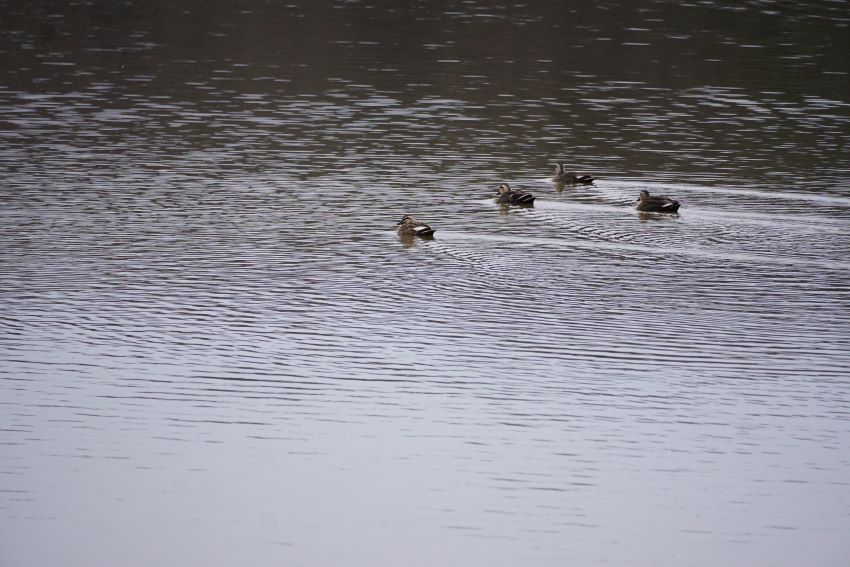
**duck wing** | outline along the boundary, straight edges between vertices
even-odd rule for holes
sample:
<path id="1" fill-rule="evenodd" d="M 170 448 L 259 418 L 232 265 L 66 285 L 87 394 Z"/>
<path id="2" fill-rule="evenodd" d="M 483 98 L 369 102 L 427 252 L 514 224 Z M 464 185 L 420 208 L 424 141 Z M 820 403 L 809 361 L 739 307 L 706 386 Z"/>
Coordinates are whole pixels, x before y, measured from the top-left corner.
<path id="1" fill-rule="evenodd" d="M 636 203 L 636 207 L 640 210 L 648 212 L 676 212 L 680 206 L 679 202 L 664 196 L 652 196 L 643 202 L 639 200 Z"/>
<path id="2" fill-rule="evenodd" d="M 679 208 L 680 205 L 679 202 L 664 195 L 656 196 L 653 198 L 654 202 L 660 209 L 665 211 L 670 210 L 674 211 Z"/>
<path id="3" fill-rule="evenodd" d="M 418 236 L 425 236 L 433 234 L 434 230 L 429 226 L 423 223 L 415 226 L 411 227 L 411 230 Z"/>

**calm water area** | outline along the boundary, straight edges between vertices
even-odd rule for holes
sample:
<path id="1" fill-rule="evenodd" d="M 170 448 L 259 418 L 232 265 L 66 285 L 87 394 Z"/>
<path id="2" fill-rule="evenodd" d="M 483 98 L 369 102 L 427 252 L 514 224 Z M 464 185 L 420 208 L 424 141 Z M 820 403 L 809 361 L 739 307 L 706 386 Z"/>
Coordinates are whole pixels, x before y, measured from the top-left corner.
<path id="1" fill-rule="evenodd" d="M 510 2 L 475 0 L 0 1 L 0 563 L 3 567 L 201 565 L 477 567 L 542 566 L 845 567 L 850 564 L 850 9 L 848 1 Z M 678 215 L 639 214 L 632 205 L 643 188 L 681 201 Z M 500 208 L 492 197 L 500 182 L 535 193 L 533 208 Z M 393 226 L 406 213 L 434 227 L 434 240 L 400 241 Z M 556 160 L 597 178 L 593 185 L 558 186 L 549 181 Z"/>

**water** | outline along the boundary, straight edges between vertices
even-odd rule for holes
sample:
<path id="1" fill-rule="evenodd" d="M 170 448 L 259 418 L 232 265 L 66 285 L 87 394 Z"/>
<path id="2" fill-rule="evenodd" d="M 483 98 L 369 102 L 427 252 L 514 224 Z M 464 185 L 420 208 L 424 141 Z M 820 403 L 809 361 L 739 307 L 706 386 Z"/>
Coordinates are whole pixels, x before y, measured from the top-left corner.
<path id="1" fill-rule="evenodd" d="M 376 565 L 847 565 L 850 522 L 850 191 L 847 4 L 839 2 L 795 6 L 770 2 L 534 5 L 469 2 L 377 2 L 49 3 L 5 7 L 0 42 L 0 173 L 0 295 L 3 307 L 0 340 L 0 564 L 5 566 L 199 564 Z M 679 216 L 641 215 L 630 207 L 642 187 L 683 202 Z M 434 241 L 400 242 L 391 229 L 402 214 L 414 214 L 437 229 Z M 600 178 L 593 186 L 557 188 L 545 179 L 558 159 Z M 535 208 L 500 210 L 489 197 L 502 181 L 535 193 Z"/>

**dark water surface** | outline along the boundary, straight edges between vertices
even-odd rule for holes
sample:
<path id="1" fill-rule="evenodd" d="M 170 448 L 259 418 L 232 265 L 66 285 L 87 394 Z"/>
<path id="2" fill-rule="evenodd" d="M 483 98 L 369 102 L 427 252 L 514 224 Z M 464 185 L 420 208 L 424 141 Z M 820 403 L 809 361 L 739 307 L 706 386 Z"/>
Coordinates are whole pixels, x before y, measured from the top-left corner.
<path id="1" fill-rule="evenodd" d="M 850 39 L 848 2 L 557 2 L 293 2 L 1 2 L 0 41 L 0 564 L 11 567 L 116 565 L 493 566 L 847 566 L 850 558 Z M 683 202 L 679 216 L 640 215 L 630 205 L 643 187 Z M 536 193 L 535 208 L 500 210 L 487 195 L 502 181 Z M 437 229 L 434 241 L 400 242 L 391 227 L 405 212 L 419 216 Z M 558 188 L 546 180 L 556 159 L 600 178 L 593 186 Z"/>

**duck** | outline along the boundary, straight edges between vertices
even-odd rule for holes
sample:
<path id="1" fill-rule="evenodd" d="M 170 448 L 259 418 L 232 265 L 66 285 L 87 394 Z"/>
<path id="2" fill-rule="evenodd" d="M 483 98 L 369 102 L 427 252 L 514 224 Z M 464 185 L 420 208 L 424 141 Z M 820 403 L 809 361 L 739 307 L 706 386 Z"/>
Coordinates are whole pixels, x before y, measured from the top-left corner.
<path id="1" fill-rule="evenodd" d="M 396 231 L 399 236 L 406 237 L 411 237 L 430 238 L 434 235 L 435 230 L 427 224 L 416 219 L 409 215 L 404 215 L 399 222 L 396 223 Z"/>
<path id="2" fill-rule="evenodd" d="M 570 184 L 593 184 L 594 178 L 590 175 L 585 174 L 580 176 L 573 172 L 566 171 L 563 162 L 557 162 L 552 181 L 559 183 Z"/>
<path id="3" fill-rule="evenodd" d="M 639 211 L 646 212 L 652 212 L 673 213 L 677 212 L 680 206 L 679 202 L 663 195 L 650 196 L 650 192 L 644 189 L 640 191 L 639 197 L 635 204 L 635 208 Z"/>
<path id="4" fill-rule="evenodd" d="M 503 183 L 499 185 L 498 190 L 497 202 L 502 205 L 520 205 L 529 206 L 533 204 L 535 197 L 530 193 L 518 190 L 512 190 L 508 183 Z"/>

